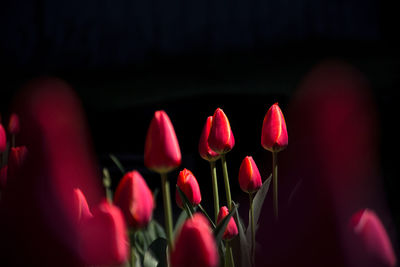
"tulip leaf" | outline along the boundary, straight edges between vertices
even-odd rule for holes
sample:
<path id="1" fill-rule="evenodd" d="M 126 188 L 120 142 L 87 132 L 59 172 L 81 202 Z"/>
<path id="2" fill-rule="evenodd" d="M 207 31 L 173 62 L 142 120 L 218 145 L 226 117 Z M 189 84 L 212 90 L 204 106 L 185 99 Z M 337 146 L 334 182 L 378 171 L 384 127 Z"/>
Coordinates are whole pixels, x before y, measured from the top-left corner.
<path id="1" fill-rule="evenodd" d="M 176 187 L 182 202 L 182 205 L 184 209 L 187 213 L 188 218 L 189 217 L 192 217 L 195 211 L 192 205 L 186 196 L 180 188 L 179 188 L 177 184 Z"/>
<path id="2" fill-rule="evenodd" d="M 123 176 L 125 173 L 125 169 L 121 163 L 115 155 L 111 154 L 109 154 L 109 156 L 111 159 L 115 164 L 121 172 Z"/>
<path id="3" fill-rule="evenodd" d="M 217 245 L 222 239 L 222 237 L 229 222 L 232 217 L 237 210 L 238 205 L 237 204 L 233 204 L 233 207 L 229 214 L 221 220 L 219 224 L 218 223 L 216 227 L 214 230 L 214 235 Z"/>
<path id="4" fill-rule="evenodd" d="M 251 248 L 246 237 L 246 236 L 243 224 L 238 213 L 235 214 L 238 229 L 240 245 L 241 257 L 241 266 L 251 266 L 250 252 L 250 248 Z"/>
<path id="5" fill-rule="evenodd" d="M 253 207 L 254 219 L 255 225 L 257 225 L 261 212 L 263 204 L 269 189 L 272 177 L 272 175 L 270 175 L 264 182 L 261 187 L 257 192 L 254 197 L 253 202 Z M 246 231 L 246 235 L 249 245 L 251 242 L 251 232 L 250 213 L 250 209 L 249 212 L 249 224 Z"/>
<path id="6" fill-rule="evenodd" d="M 184 209 L 180 214 L 176 222 L 174 229 L 174 235 L 175 237 L 177 233 L 180 228 L 188 217 L 187 214 L 187 213 Z"/>
<path id="7" fill-rule="evenodd" d="M 167 267 L 167 240 L 164 238 L 158 238 L 151 243 L 148 249 L 145 253 L 143 261 L 143 267 Z"/>
<path id="8" fill-rule="evenodd" d="M 212 229 L 215 229 L 216 227 L 215 223 L 213 221 L 205 210 L 202 206 L 203 205 L 199 204 L 198 207 L 200 210 L 200 212 L 204 214 L 210 223 L 210 224 L 212 227 Z"/>

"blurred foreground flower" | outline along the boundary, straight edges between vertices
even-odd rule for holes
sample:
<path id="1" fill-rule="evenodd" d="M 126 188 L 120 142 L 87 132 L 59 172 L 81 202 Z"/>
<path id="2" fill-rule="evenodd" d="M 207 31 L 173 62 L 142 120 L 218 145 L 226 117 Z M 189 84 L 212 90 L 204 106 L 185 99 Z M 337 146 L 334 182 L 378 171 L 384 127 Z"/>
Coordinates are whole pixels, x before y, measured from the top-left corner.
<path id="1" fill-rule="evenodd" d="M 229 222 L 226 228 L 222 238 L 225 240 L 230 240 L 234 238 L 234 237 L 238 235 L 238 229 L 233 217 L 231 218 L 230 218 Z M 218 216 L 217 223 L 218 223 L 229 214 L 229 211 L 227 207 L 226 206 L 222 206 L 220 209 Z"/>
<path id="2" fill-rule="evenodd" d="M 154 202 L 153 195 L 147 185 L 145 181 L 139 172 L 135 170 L 136 171 L 127 172 L 121 180 L 116 190 L 114 197 L 114 204 L 118 206 L 121 210 L 125 218 L 126 222 L 129 227 L 135 228 L 140 228 L 144 227 L 149 223 L 152 218 L 153 211 L 154 207 Z"/>
<path id="3" fill-rule="evenodd" d="M 88 219 L 92 217 L 93 216 L 88 205 L 86 198 L 82 191 L 79 189 L 77 188 L 73 190 L 74 196 L 74 206 L 76 209 L 76 213 L 77 223 L 79 223 Z"/>
<path id="4" fill-rule="evenodd" d="M 199 186 L 196 178 L 191 171 L 185 168 L 185 169 L 180 172 L 178 176 L 177 183 L 177 184 L 180 189 L 185 195 L 189 201 L 193 206 L 197 206 L 201 201 L 201 194 Z M 176 189 L 176 200 L 177 204 L 181 209 L 182 207 L 182 201 L 178 191 L 178 189 Z"/>
<path id="5" fill-rule="evenodd" d="M 6 150 L 7 146 L 7 142 L 6 133 L 4 128 L 2 124 L 0 122 L 0 153 L 2 153 Z"/>
<path id="6" fill-rule="evenodd" d="M 8 163 L 8 173 L 7 177 L 10 179 L 15 179 L 13 178 L 17 176 L 17 172 L 19 172 L 23 165 L 26 159 L 28 152 L 26 146 L 20 146 L 18 147 L 11 147 L 9 154 Z"/>
<path id="7" fill-rule="evenodd" d="M 189 266 L 194 267 L 217 267 L 219 259 L 217 246 L 209 224 L 206 218 L 201 213 L 196 213 L 191 219 L 187 219 L 179 231 L 176 240 L 174 249 L 171 253 L 170 258 L 172 267 L 185 267 Z"/>
<path id="8" fill-rule="evenodd" d="M 19 117 L 16 113 L 12 113 L 10 116 L 9 120 L 8 129 L 9 133 L 13 135 L 18 134 L 20 130 L 20 124 Z"/>

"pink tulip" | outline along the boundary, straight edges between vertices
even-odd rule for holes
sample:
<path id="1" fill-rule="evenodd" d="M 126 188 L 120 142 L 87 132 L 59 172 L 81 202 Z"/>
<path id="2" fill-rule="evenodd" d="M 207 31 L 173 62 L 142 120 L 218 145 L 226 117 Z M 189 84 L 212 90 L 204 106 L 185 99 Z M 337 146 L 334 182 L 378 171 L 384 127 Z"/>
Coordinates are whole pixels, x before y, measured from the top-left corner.
<path id="1" fill-rule="evenodd" d="M 79 223 L 88 219 L 92 217 L 93 216 L 90 210 L 85 196 L 81 190 L 77 188 L 75 188 L 73 192 L 74 192 L 74 206 L 76 209 L 76 214 L 77 222 Z"/>
<path id="2" fill-rule="evenodd" d="M 201 213 L 197 213 L 191 218 L 186 220 L 179 232 L 176 239 L 174 249 L 171 253 L 170 258 L 172 267 L 185 267 L 189 266 L 194 267 L 214 267 L 218 266 L 219 259 L 218 250 L 216 243 L 209 224 L 206 218 Z"/>
<path id="3" fill-rule="evenodd" d="M 159 111 L 156 111 L 148 129 L 145 143 L 144 162 L 146 167 L 158 173 L 166 173 L 178 167 L 181 163 L 181 154 L 179 145 L 174 128 L 167 114 L 163 110 Z"/>
<path id="4" fill-rule="evenodd" d="M 208 144 L 211 149 L 212 150 L 219 154 L 224 154 L 228 152 L 233 148 L 235 144 L 235 140 L 230 125 L 229 120 L 221 108 L 217 108 L 213 116 L 212 123 L 208 140 Z"/>
<path id="5" fill-rule="evenodd" d="M 116 190 L 114 197 L 114 202 L 121 210 L 129 227 L 140 228 L 144 227 L 151 221 L 154 207 L 154 202 L 153 195 L 147 185 L 145 181 L 138 171 L 132 171 L 127 173 L 126 173 L 120 182 Z"/>
<path id="6" fill-rule="evenodd" d="M 177 181 L 177 184 L 180 189 L 185 195 L 189 201 L 193 206 L 197 206 L 201 201 L 201 195 L 199 186 L 196 178 L 190 170 L 186 169 L 184 169 L 179 173 Z M 177 204 L 181 209 L 182 207 L 182 201 L 178 191 L 176 189 L 176 200 Z"/>
<path id="7" fill-rule="evenodd" d="M 116 265 L 124 263 L 127 259 L 129 255 L 129 242 L 126 228 L 123 216 L 120 209 L 104 200 L 98 205 L 93 208 L 92 217 L 82 222 L 81 229 L 81 255 L 85 262 L 90 265 Z"/>
<path id="8" fill-rule="evenodd" d="M 213 117 L 209 116 L 204 126 L 200 137 L 199 144 L 198 148 L 200 156 L 204 159 L 208 161 L 215 161 L 219 159 L 220 155 L 211 149 L 208 143 L 208 140 L 211 128 Z"/>
<path id="9" fill-rule="evenodd" d="M 277 103 L 274 103 L 270 108 L 264 118 L 262 129 L 261 143 L 264 149 L 268 150 L 272 152 L 278 152 L 286 148 L 288 144 L 288 138 L 287 129 L 284 117 L 282 112 Z"/>
<path id="10" fill-rule="evenodd" d="M 238 235 L 238 229 L 233 217 L 231 217 L 226 228 L 222 238 L 225 240 L 230 240 L 234 238 L 234 237 Z M 222 206 L 220 209 L 217 220 L 217 223 L 220 223 L 222 219 L 224 219 L 229 213 L 229 211 L 227 207 L 226 206 Z"/>
<path id="11" fill-rule="evenodd" d="M 8 176 L 6 177 L 13 179 L 21 169 L 22 168 L 27 156 L 28 152 L 27 148 L 24 146 L 20 146 L 18 147 L 13 147 L 10 149 L 8 161 Z"/>
<path id="12" fill-rule="evenodd" d="M 5 130 L 2 124 L 0 124 L 0 153 L 4 152 L 5 151 L 7 147 L 7 143 L 6 134 Z"/>
<path id="13" fill-rule="evenodd" d="M 239 184 L 241 188 L 244 192 L 251 193 L 257 191 L 262 185 L 262 181 L 260 173 L 256 164 L 251 156 L 246 156 L 242 162 L 239 171 Z"/>
<path id="14" fill-rule="evenodd" d="M 8 129 L 9 133 L 15 135 L 13 134 L 18 134 L 20 130 L 20 123 L 18 115 L 16 113 L 12 113 L 10 116 L 9 120 Z"/>

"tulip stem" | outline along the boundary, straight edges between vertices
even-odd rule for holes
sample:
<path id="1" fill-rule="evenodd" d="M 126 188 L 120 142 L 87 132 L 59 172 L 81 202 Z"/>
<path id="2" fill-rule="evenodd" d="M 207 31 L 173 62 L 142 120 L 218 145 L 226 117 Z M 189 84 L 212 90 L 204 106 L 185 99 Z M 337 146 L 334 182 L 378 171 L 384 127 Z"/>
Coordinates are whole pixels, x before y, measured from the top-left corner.
<path id="1" fill-rule="evenodd" d="M 226 161 L 225 154 L 222 154 L 221 157 L 222 168 L 223 172 L 225 188 L 227 201 L 227 205 L 230 212 L 232 208 L 232 204 L 231 195 L 230 186 L 228 174 L 227 165 Z"/>
<path id="2" fill-rule="evenodd" d="M 279 218 L 278 213 L 278 160 L 277 156 L 278 152 L 272 152 L 272 158 L 273 158 L 272 162 L 272 166 L 273 172 L 272 170 L 273 188 L 273 198 L 274 212 L 274 216 L 277 223 Z"/>
<path id="3" fill-rule="evenodd" d="M 225 267 L 233 267 L 235 266 L 233 257 L 232 248 L 230 242 L 231 241 L 227 241 L 226 243 L 226 247 L 225 262 Z"/>
<path id="4" fill-rule="evenodd" d="M 255 228 L 254 217 L 253 204 L 254 196 L 253 198 L 253 193 L 249 193 L 250 203 L 250 208 L 251 232 L 252 239 L 251 248 L 252 266 L 254 267 L 255 265 Z"/>
<path id="5" fill-rule="evenodd" d="M 212 180 L 213 193 L 214 203 L 214 210 L 215 222 L 217 225 L 217 219 L 219 211 L 219 199 L 218 184 L 216 170 L 216 166 L 215 161 L 210 161 L 211 172 Z"/>
<path id="6" fill-rule="evenodd" d="M 162 186 L 163 198 L 164 209 L 165 223 L 166 232 L 170 251 L 173 249 L 173 244 L 172 215 L 171 200 L 170 193 L 170 189 L 169 182 L 167 178 L 167 174 L 165 173 L 161 173 Z"/>
<path id="7" fill-rule="evenodd" d="M 136 254 L 135 249 L 136 251 L 135 245 L 136 247 L 135 236 L 135 231 L 131 231 L 130 234 L 130 238 L 131 252 L 130 250 L 131 254 L 131 267 L 135 267 L 136 265 Z"/>

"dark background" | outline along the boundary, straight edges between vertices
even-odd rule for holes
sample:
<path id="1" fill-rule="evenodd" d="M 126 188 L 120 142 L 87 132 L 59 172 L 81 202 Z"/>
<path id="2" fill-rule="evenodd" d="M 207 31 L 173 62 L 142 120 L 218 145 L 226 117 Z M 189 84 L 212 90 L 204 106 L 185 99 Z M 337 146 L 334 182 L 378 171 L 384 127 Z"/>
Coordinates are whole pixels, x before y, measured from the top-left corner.
<path id="1" fill-rule="evenodd" d="M 117 0 L 113 1 L 62 1 L 40 0 L 34 1 L 10 0 L 0 2 L 0 49 L 1 81 L 0 112 L 6 117 L 16 92 L 24 83 L 38 76 L 57 76 L 68 82 L 82 99 L 100 166 L 109 168 L 116 184 L 121 175 L 108 157 L 108 153 L 114 153 L 127 169 L 138 168 L 153 189 L 158 186 L 159 179 L 143 167 L 144 141 L 148 125 L 155 110 L 165 109 L 174 124 L 183 155 L 183 166 L 191 169 L 198 177 L 206 208 L 211 208 L 211 190 L 209 180 L 208 164 L 199 157 L 197 150 L 198 139 L 205 120 L 218 107 L 222 107 L 230 119 L 237 143 L 233 152 L 227 156 L 231 174 L 235 179 L 241 160 L 247 155 L 253 155 L 257 159 L 266 153 L 259 144 L 262 120 L 269 106 L 278 101 L 284 111 L 302 79 L 316 64 L 326 59 L 341 59 L 358 68 L 369 80 L 378 109 L 380 128 L 380 163 L 389 208 L 397 229 L 388 229 L 392 233 L 399 231 L 400 219 L 398 196 L 399 181 L 396 169 L 398 140 L 397 91 L 399 87 L 399 68 L 397 12 L 391 1 L 366 0 L 330 1 L 307 0 L 279 1 L 238 0 L 232 1 L 160 1 Z M 231 184 L 235 200 L 244 197 L 236 183 Z M 264 177 L 270 172 L 269 164 L 258 163 Z M 170 175 L 175 179 L 177 171 Z"/>

